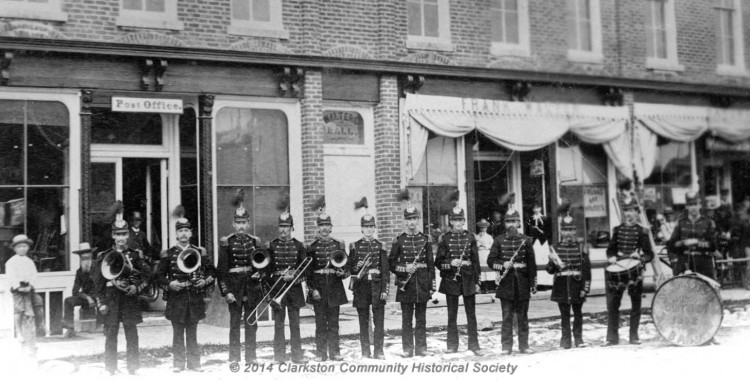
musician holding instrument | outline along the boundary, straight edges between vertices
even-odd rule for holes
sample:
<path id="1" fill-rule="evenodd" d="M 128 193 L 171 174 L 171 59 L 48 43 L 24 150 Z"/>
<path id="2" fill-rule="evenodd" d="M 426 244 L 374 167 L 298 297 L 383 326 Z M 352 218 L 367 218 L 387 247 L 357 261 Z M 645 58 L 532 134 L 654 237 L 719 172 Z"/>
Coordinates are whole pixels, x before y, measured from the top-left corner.
<path id="1" fill-rule="evenodd" d="M 465 221 L 464 210 L 459 207 L 455 207 L 449 211 L 449 219 L 452 229 L 441 238 L 434 264 L 440 269 L 441 282 L 438 291 L 446 295 L 448 311 L 447 353 L 457 353 L 459 344 L 457 322 L 457 317 L 459 302 L 459 297 L 463 297 L 469 335 L 468 348 L 477 356 L 483 356 L 478 341 L 475 294 L 480 290 L 480 278 L 481 268 L 479 263 L 476 238 L 464 228 Z"/>
<path id="2" fill-rule="evenodd" d="M 360 223 L 362 229 L 363 237 L 350 245 L 350 269 L 353 274 L 350 280 L 350 288 L 353 293 L 353 305 L 357 310 L 359 318 L 360 336 L 360 342 L 363 358 L 372 358 L 370 347 L 369 333 L 370 319 L 370 309 L 372 309 L 372 317 L 374 324 L 374 359 L 384 360 L 384 326 L 385 304 L 389 294 L 389 268 L 387 252 L 382 243 L 373 237 L 376 231 L 376 222 L 374 217 L 368 213 L 362 216 Z"/>
<path id="3" fill-rule="evenodd" d="M 415 207 L 410 205 L 404 209 L 404 218 L 407 231 L 396 237 L 394 241 L 388 258 L 390 271 L 396 275 L 396 284 L 398 288 L 395 301 L 400 302 L 402 314 L 402 346 L 405 357 L 424 356 L 428 355 L 426 339 L 426 313 L 427 303 L 431 298 L 436 288 L 434 271 L 434 265 L 431 242 L 429 237 L 418 230 L 420 219 L 419 211 Z M 411 325 L 414 317 L 415 324 Z"/>
<path id="4" fill-rule="evenodd" d="M 291 359 L 293 363 L 301 364 L 305 362 L 303 350 L 301 346 L 300 319 L 300 308 L 306 306 L 302 284 L 305 278 L 304 273 L 305 265 L 311 261 L 306 259 L 306 251 L 303 243 L 292 237 L 293 225 L 293 216 L 286 211 L 279 215 L 278 225 L 279 237 L 270 242 L 268 248 L 271 258 L 272 283 L 283 285 L 286 289 L 279 290 L 279 295 L 274 294 L 277 298 L 286 290 L 285 294 L 278 305 L 274 304 L 274 360 L 279 364 L 286 361 L 285 319 L 288 312 L 290 335 Z"/>
<path id="5" fill-rule="evenodd" d="M 260 239 L 248 233 L 249 225 L 249 213 L 240 203 L 233 216 L 233 227 L 235 232 L 227 236 L 220 238 L 216 273 L 221 294 L 227 302 L 230 316 L 229 347 L 229 361 L 237 364 L 240 360 L 241 347 L 240 342 L 240 325 L 249 318 L 256 319 L 255 311 L 263 295 L 262 283 L 267 279 L 268 266 L 270 258 L 264 259 L 264 255 L 268 252 L 260 248 Z M 256 363 L 256 341 L 257 323 L 248 323 L 244 326 L 245 348 L 245 360 L 246 364 Z"/>
<path id="6" fill-rule="evenodd" d="M 630 196 L 622 200 L 620 208 L 624 216 L 623 222 L 614 228 L 606 253 L 610 266 L 620 266 L 624 271 L 633 272 L 633 276 L 615 280 L 606 277 L 605 286 L 607 299 L 608 321 L 608 329 L 605 346 L 619 345 L 619 333 L 620 315 L 619 310 L 626 287 L 631 301 L 629 343 L 635 345 L 641 344 L 638 334 L 638 330 L 641 313 L 641 304 L 643 288 L 642 268 L 655 257 L 650 241 L 647 228 L 637 223 L 638 213 L 638 205 L 635 199 Z M 608 267 L 605 276 L 614 272 Z M 635 267 L 631 264 L 635 262 Z"/>
<path id="7" fill-rule="evenodd" d="M 191 223 L 185 218 L 178 218 L 176 222 L 176 234 L 177 244 L 162 254 L 156 273 L 156 278 L 159 283 L 169 294 L 165 311 L 165 318 L 171 321 L 173 332 L 172 350 L 173 358 L 173 372 L 181 372 L 186 368 L 191 371 L 201 372 L 200 351 L 197 341 L 197 328 L 199 321 L 206 317 L 206 304 L 204 300 L 205 288 L 214 282 L 215 270 L 211 259 L 203 248 L 190 244 L 190 240 L 192 236 Z"/>
<path id="8" fill-rule="evenodd" d="M 348 301 L 342 281 L 351 274 L 347 265 L 348 258 L 345 252 L 343 243 L 331 237 L 332 221 L 330 216 L 322 210 L 317 216 L 318 238 L 307 248 L 307 257 L 311 258 L 312 262 L 308 269 L 307 284 L 309 293 L 307 302 L 313 305 L 316 324 L 315 334 L 316 348 L 316 354 L 315 361 L 321 362 L 329 360 L 338 361 L 343 359 L 340 354 L 339 337 L 339 320 L 340 306 L 349 302 Z"/>
<path id="9" fill-rule="evenodd" d="M 496 298 L 500 299 L 503 317 L 501 331 L 502 354 L 508 355 L 512 353 L 513 341 L 513 317 L 515 313 L 518 323 L 518 346 L 520 352 L 529 354 L 535 351 L 529 348 L 528 339 L 529 333 L 528 314 L 529 302 L 532 293 L 536 293 L 537 270 L 534 252 L 531 239 L 520 232 L 520 216 L 516 210 L 510 209 L 505 216 L 505 233 L 496 238 L 491 248 L 490 254 L 487 260 L 487 265 L 498 273 Z"/>
<path id="10" fill-rule="evenodd" d="M 582 307 L 590 290 L 591 276 L 591 268 L 588 250 L 576 240 L 577 234 L 576 226 L 572 217 L 565 215 L 560 224 L 560 232 L 561 240 L 550 249 L 549 261 L 546 267 L 547 273 L 554 274 L 551 300 L 557 302 L 560 310 L 562 335 L 560 345 L 564 350 L 572 347 L 570 318 L 572 307 L 574 318 L 572 333 L 575 343 L 575 347 L 586 347 L 582 335 Z"/>
<path id="11" fill-rule="evenodd" d="M 686 201 L 687 216 L 679 219 L 670 239 L 667 243 L 667 248 L 677 261 L 673 264 L 673 272 L 675 276 L 688 270 L 716 279 L 713 263 L 713 255 L 717 248 L 716 237 L 716 226 L 714 221 L 701 214 L 701 206 L 699 196 L 695 193 L 687 193 Z"/>
<path id="12" fill-rule="evenodd" d="M 104 319 L 105 349 L 104 359 L 105 369 L 112 375 L 117 371 L 117 341 L 119 326 L 121 322 L 125 331 L 127 358 L 127 368 L 130 374 L 135 374 L 139 367 L 139 350 L 137 325 L 143 321 L 141 314 L 140 304 L 138 293 L 146 287 L 151 276 L 151 269 L 135 250 L 128 248 L 127 244 L 129 235 L 128 224 L 122 218 L 120 212 L 111 227 L 112 236 L 114 243 L 113 247 L 101 253 L 95 265 L 102 269 L 93 272 L 97 306 Z"/>

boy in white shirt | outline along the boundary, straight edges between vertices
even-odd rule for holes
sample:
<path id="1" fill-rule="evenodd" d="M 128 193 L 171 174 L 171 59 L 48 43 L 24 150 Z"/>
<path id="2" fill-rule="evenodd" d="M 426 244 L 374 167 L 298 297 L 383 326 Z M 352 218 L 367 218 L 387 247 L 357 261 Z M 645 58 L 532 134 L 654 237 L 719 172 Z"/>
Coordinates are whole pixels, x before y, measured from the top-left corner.
<path id="1" fill-rule="evenodd" d="M 27 255 L 34 242 L 25 235 L 21 234 L 14 237 L 12 241 L 12 247 L 15 253 L 6 263 L 6 272 L 10 284 L 14 302 L 14 320 L 16 335 L 21 343 L 23 353 L 36 364 L 36 342 L 37 328 L 36 317 L 44 315 L 42 298 L 34 292 L 37 281 L 37 272 L 35 264 Z"/>

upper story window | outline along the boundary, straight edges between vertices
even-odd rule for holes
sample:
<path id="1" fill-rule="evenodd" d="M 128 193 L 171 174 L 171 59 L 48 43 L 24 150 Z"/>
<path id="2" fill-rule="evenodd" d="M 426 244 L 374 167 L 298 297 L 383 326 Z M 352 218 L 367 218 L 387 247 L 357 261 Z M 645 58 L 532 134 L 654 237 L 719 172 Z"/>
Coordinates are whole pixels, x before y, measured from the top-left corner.
<path id="1" fill-rule="evenodd" d="M 530 56 L 530 50 L 529 25 L 528 8 L 528 0 L 492 0 L 490 3 L 491 37 L 492 42 L 491 49 L 491 54 L 502 55 L 511 55 Z"/>
<path id="2" fill-rule="evenodd" d="M 567 0 L 568 44 L 568 59 L 573 61 L 592 62 L 599 62 L 603 59 L 602 48 L 602 34 L 600 10 L 600 4 L 599 0 Z"/>
<path id="3" fill-rule="evenodd" d="M 449 0 L 407 0 L 408 33 L 407 44 L 407 48 L 418 49 L 448 51 L 452 51 L 453 47 L 451 43 Z"/>
<path id="4" fill-rule="evenodd" d="M 289 33 L 284 28 L 282 18 L 282 0 L 232 0 L 231 5 L 231 23 L 228 29 L 229 34 L 287 39 L 289 38 Z"/>
<path id="5" fill-rule="evenodd" d="M 647 54 L 646 67 L 650 69 L 673 71 L 681 71 L 685 68 L 678 63 L 677 52 L 675 11 L 674 0 L 647 0 L 646 19 L 647 49 Z"/>
<path id="6" fill-rule="evenodd" d="M 717 73 L 723 75 L 746 75 L 744 59 L 743 33 L 742 20 L 741 0 L 715 0 L 717 40 Z"/>
<path id="7" fill-rule="evenodd" d="M 177 11 L 177 0 L 121 0 L 120 13 L 116 21 L 117 26 L 175 30 L 183 30 L 184 26 L 182 22 L 178 20 Z"/>
<path id="8" fill-rule="evenodd" d="M 68 17 L 67 13 L 62 12 L 61 4 L 62 0 L 0 0 L 0 17 L 28 19 L 55 21 L 59 21 L 66 22 Z"/>

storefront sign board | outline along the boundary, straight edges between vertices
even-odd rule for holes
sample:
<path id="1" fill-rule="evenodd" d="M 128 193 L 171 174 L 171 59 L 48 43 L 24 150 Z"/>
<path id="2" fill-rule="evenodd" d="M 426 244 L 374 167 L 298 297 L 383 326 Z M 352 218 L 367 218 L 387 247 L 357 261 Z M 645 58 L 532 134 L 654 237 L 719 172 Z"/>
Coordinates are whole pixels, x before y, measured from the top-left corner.
<path id="1" fill-rule="evenodd" d="M 117 112 L 129 112 L 152 113 L 179 114 L 183 114 L 183 104 L 182 99 L 143 98 L 119 97 L 112 96 L 111 103 L 112 111 Z"/>
<path id="2" fill-rule="evenodd" d="M 583 187 L 584 203 L 584 216 L 588 218 L 607 217 L 607 206 L 606 187 Z"/>

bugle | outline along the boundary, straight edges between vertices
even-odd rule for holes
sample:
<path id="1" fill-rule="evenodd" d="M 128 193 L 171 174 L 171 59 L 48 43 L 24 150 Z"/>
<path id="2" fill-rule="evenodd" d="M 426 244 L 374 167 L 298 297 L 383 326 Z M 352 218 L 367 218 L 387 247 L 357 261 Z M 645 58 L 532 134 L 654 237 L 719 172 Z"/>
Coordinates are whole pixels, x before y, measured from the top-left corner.
<path id="1" fill-rule="evenodd" d="M 353 290 L 355 282 L 361 280 L 364 275 L 369 270 L 369 266 L 372 264 L 372 252 L 369 252 L 362 261 L 362 266 L 356 275 L 351 277 L 349 285 L 349 290 Z"/>
<path id="2" fill-rule="evenodd" d="M 280 305 L 283 298 L 290 289 L 294 286 L 297 281 L 304 273 L 312 261 L 312 258 L 306 257 L 296 268 L 292 269 L 291 267 L 288 268 L 281 273 L 279 277 L 261 299 L 257 306 L 251 311 L 246 320 L 247 325 L 257 325 L 258 317 L 266 312 L 269 307 Z M 293 270 L 294 270 L 295 275 L 292 281 L 288 282 L 288 283 L 284 281 L 284 277 L 289 274 Z"/>

